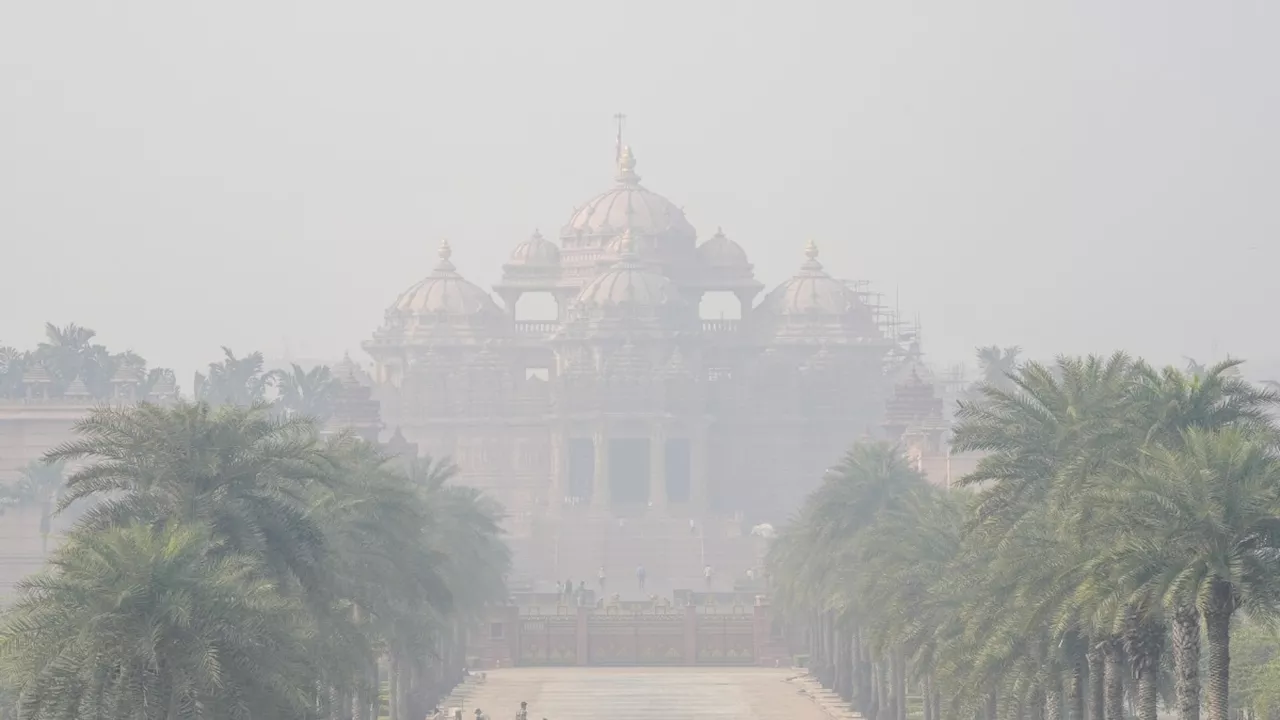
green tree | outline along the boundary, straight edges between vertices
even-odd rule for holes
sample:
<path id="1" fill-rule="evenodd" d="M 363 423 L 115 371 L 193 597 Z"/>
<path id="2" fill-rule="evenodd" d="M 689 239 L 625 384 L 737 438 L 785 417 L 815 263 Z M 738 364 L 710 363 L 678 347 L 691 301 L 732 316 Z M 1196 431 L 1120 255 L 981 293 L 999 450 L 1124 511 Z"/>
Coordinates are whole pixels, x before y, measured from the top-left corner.
<path id="1" fill-rule="evenodd" d="M 68 476 L 60 510 L 83 498 L 97 501 L 79 521 L 86 530 L 95 531 L 139 522 L 160 525 L 174 521 L 208 526 L 220 552 L 258 557 L 286 585 L 291 577 L 313 594 L 325 591 L 328 553 L 322 529 L 307 513 L 306 496 L 313 486 L 338 483 L 333 460 L 319 443 L 316 429 L 310 420 L 280 420 L 271 415 L 269 405 L 211 407 L 206 403 L 180 402 L 170 408 L 151 404 L 96 408 L 74 426 L 79 437 L 48 452 L 46 461 L 90 461 Z"/>
<path id="2" fill-rule="evenodd" d="M 19 584 L 17 603 L 6 615 L 0 634 L 0 647 L 9 681 L 18 693 L 23 718 L 133 718 L 165 720 L 176 718 L 298 718 L 308 716 L 310 661 L 307 651 L 307 628 L 299 623 L 299 606 L 274 591 L 254 559 L 232 554 L 213 559 L 205 553 L 210 538 L 198 528 L 130 525 L 90 535 L 78 534 L 55 553 L 48 570 Z"/>
<path id="3" fill-rule="evenodd" d="M 208 376 L 197 372 L 194 387 L 196 399 L 203 400 L 215 405 L 231 405 L 247 407 L 264 401 L 269 378 L 263 371 L 264 358 L 261 352 L 254 352 L 241 358 L 236 356 L 232 350 L 223 346 L 224 360 L 210 364 Z"/>
<path id="4" fill-rule="evenodd" d="M 1175 606 L 1193 605 L 1203 619 L 1207 649 L 1207 680 L 1204 699 L 1210 720 L 1227 720 L 1229 711 L 1230 645 L 1231 619 L 1240 608 L 1263 618 L 1273 614 L 1280 594 L 1280 470 L 1280 465 L 1271 446 L 1237 427 L 1218 430 L 1188 430 L 1181 448 L 1154 447 L 1145 462 L 1135 470 L 1132 486 L 1120 489 L 1109 497 L 1115 517 L 1123 519 L 1125 545 L 1111 556 L 1119 567 L 1152 566 L 1159 570 L 1160 587 Z"/>
<path id="5" fill-rule="evenodd" d="M 276 387 L 278 392 L 277 401 L 289 415 L 302 415 L 315 418 L 322 422 L 329 420 L 332 415 L 341 383 L 331 372 L 327 366 L 317 366 L 307 370 L 296 364 L 292 364 L 290 370 L 276 370 L 268 374 L 270 383 Z"/>
<path id="6" fill-rule="evenodd" d="M 1018 357 L 1021 352 L 1021 347 L 1013 346 L 1002 348 L 995 345 L 979 347 L 976 352 L 981 374 L 981 382 L 987 386 L 1004 390 L 1008 390 L 1012 388 L 1010 377 L 1018 370 Z"/>
<path id="7" fill-rule="evenodd" d="M 52 516 L 63 490 L 64 463 L 60 461 L 46 463 L 37 461 L 30 463 L 20 470 L 20 478 L 13 491 L 19 503 L 32 505 L 40 508 L 40 530 L 43 555 L 48 553 L 48 539 L 52 529 Z"/>

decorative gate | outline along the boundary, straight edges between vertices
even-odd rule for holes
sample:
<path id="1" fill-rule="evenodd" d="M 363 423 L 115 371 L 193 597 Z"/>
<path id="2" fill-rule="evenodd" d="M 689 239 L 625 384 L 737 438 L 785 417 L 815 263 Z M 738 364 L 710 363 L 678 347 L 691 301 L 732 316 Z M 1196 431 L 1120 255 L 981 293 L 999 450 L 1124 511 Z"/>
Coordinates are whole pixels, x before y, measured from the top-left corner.
<path id="1" fill-rule="evenodd" d="M 519 624 L 519 643 L 517 663 L 521 665 L 577 665 L 577 621 L 575 617 L 563 615 L 524 617 Z"/>
<path id="2" fill-rule="evenodd" d="M 675 613 L 643 613 L 628 614 L 616 613 L 612 614 L 594 614 L 589 618 L 588 627 L 589 662 L 594 665 L 679 665 L 683 663 L 684 625 L 683 615 Z"/>
<path id="3" fill-rule="evenodd" d="M 697 621 L 697 636 L 696 659 L 699 664 L 716 665 L 755 665 L 755 650 L 754 623 L 751 615 L 741 614 L 708 614 L 699 614 Z"/>

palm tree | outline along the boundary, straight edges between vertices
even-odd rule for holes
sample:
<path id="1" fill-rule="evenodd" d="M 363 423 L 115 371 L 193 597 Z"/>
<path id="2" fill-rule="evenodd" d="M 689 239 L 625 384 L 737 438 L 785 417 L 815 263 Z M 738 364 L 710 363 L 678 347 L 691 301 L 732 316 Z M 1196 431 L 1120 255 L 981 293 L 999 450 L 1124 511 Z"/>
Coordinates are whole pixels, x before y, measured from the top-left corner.
<path id="1" fill-rule="evenodd" d="M 160 525 L 175 520 L 208 526 L 221 552 L 259 557 L 283 583 L 296 579 L 310 594 L 326 591 L 328 553 L 321 528 L 306 512 L 305 497 L 310 488 L 336 483 L 335 464 L 320 444 L 314 423 L 306 419 L 282 420 L 272 417 L 269 406 L 211 408 L 207 403 L 180 402 L 170 408 L 147 404 L 121 408 L 97 407 L 74 426 L 79 437 L 46 453 L 45 461 L 89 461 L 66 478 L 67 491 L 58 506 L 61 511 L 80 499 L 100 499 L 80 520 L 80 525 L 89 532 L 140 522 Z"/>
<path id="2" fill-rule="evenodd" d="M 0 346 L 0 397 L 17 398 L 23 397 L 25 390 L 22 382 L 22 378 L 27 368 L 29 354 L 8 346 Z"/>
<path id="3" fill-rule="evenodd" d="M 91 343 L 97 332 L 72 323 L 61 328 L 51 323 L 45 323 L 46 340 L 39 344 L 35 352 L 35 359 L 44 365 L 54 379 L 54 392 L 60 394 L 77 377 L 83 378 L 88 386 L 96 373 L 100 375 L 98 365 L 105 355 L 105 348 Z"/>
<path id="4" fill-rule="evenodd" d="M 982 377 L 981 382 L 989 386 L 1006 390 L 1011 389 L 1009 377 L 1018 370 L 1018 357 L 1021 352 L 1021 348 L 1017 346 L 1001 348 L 995 345 L 979 347 L 976 352 Z"/>
<path id="5" fill-rule="evenodd" d="M 49 463 L 41 462 L 32 462 L 20 470 L 20 478 L 15 490 L 20 502 L 37 505 L 40 509 L 40 530 L 42 546 L 42 556 L 48 553 L 48 538 L 51 531 L 52 515 L 63 489 L 63 481 L 64 463 L 59 461 Z"/>
<path id="6" fill-rule="evenodd" d="M 223 346 L 224 359 L 220 362 L 210 363 L 208 376 L 196 372 L 195 385 L 195 398 L 217 405 L 227 404 L 246 407 L 264 401 L 268 378 L 263 372 L 264 358 L 260 351 L 238 358 L 231 349 Z"/>
<path id="7" fill-rule="evenodd" d="M 22 716 L 29 719 L 87 717 L 156 719 L 209 717 L 282 719 L 306 716 L 311 661 L 298 605 L 275 592 L 253 559 L 233 554 L 212 560 L 205 552 L 210 539 L 200 528 L 167 526 L 158 530 L 134 524 L 91 535 L 77 534 L 55 554 L 47 571 L 19 583 L 17 603 L 6 615 L 0 634 L 0 651 L 7 660 L 6 673 L 17 692 Z"/>
<path id="8" fill-rule="evenodd" d="M 290 371 L 278 370 L 268 373 L 269 381 L 277 387 L 279 394 L 277 401 L 290 415 L 297 414 L 315 418 L 322 422 L 327 421 L 332 415 L 337 394 L 341 387 L 340 381 L 334 377 L 327 366 L 317 366 L 306 371 L 297 364 L 292 364 Z"/>
<path id="9" fill-rule="evenodd" d="M 404 474 L 423 502 L 426 513 L 426 546 L 433 557 L 439 559 L 438 572 L 450 594 L 452 611 L 438 620 L 435 629 L 435 650 L 440 657 L 438 682 L 448 686 L 460 680 L 465 659 L 465 629 L 481 620 L 484 606 L 504 603 L 507 598 L 506 579 L 511 563 L 511 555 L 500 525 L 504 512 L 498 503 L 474 488 L 450 484 L 459 470 L 453 463 L 422 456 L 404 463 Z M 415 711 L 424 711 L 429 708 L 418 706 Z"/>
<path id="10" fill-rule="evenodd" d="M 1133 471 L 1132 486 L 1107 494 L 1124 543 L 1109 558 L 1127 573 L 1150 576 L 1175 608 L 1191 605 L 1203 619 L 1208 652 L 1206 704 L 1210 720 L 1228 719 L 1228 685 L 1230 673 L 1230 622 L 1238 608 L 1265 616 L 1271 614 L 1280 595 L 1280 466 L 1269 442 L 1244 429 L 1233 427 L 1214 430 L 1189 429 L 1179 448 L 1154 447 Z"/>

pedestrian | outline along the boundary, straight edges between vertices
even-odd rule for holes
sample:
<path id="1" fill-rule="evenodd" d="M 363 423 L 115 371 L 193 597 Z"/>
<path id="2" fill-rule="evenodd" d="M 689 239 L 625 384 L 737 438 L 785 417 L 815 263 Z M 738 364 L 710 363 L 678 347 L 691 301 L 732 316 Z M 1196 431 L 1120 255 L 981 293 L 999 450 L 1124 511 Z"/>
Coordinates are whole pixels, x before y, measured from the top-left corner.
<path id="1" fill-rule="evenodd" d="M 712 569 L 709 564 L 704 567 L 704 576 L 706 584 L 707 590 L 711 590 L 712 574 Z"/>
<path id="2" fill-rule="evenodd" d="M 521 701 L 520 705 L 520 709 L 516 715 L 516 720 L 528 720 L 527 701 Z"/>
<path id="3" fill-rule="evenodd" d="M 564 586 L 562 582 L 558 580 L 556 582 L 556 593 L 559 599 L 563 599 L 564 595 Z"/>
<path id="4" fill-rule="evenodd" d="M 606 577 L 605 570 L 604 566 L 600 566 L 598 570 L 598 581 L 600 590 L 603 592 L 605 587 Z"/>
<path id="5" fill-rule="evenodd" d="M 643 591 L 645 588 L 646 573 L 643 565 L 638 565 L 636 571 L 636 576 L 639 590 Z"/>
<path id="6" fill-rule="evenodd" d="M 566 578 L 564 586 L 564 591 L 566 598 L 566 600 L 570 599 L 571 595 L 573 591 L 573 584 L 571 579 Z"/>
<path id="7" fill-rule="evenodd" d="M 481 709 L 477 708 L 474 713 L 476 720 L 490 720 L 487 714 L 483 713 Z"/>
<path id="8" fill-rule="evenodd" d="M 690 518 L 689 521 L 689 528 L 691 536 L 696 534 L 696 524 L 694 519 Z"/>

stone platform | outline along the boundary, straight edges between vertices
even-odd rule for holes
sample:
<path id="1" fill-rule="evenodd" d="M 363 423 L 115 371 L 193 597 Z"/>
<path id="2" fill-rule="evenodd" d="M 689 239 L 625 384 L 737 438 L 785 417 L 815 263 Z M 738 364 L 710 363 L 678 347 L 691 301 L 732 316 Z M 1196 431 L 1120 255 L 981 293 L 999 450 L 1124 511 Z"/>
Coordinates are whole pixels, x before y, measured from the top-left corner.
<path id="1" fill-rule="evenodd" d="M 465 720 L 473 720 L 476 707 L 481 709 L 494 720 L 513 718 L 522 700 L 529 702 L 529 720 L 599 720 L 690 720 L 712 718 L 787 720 L 833 720 L 830 714 L 796 683 L 797 670 L 754 668 L 518 668 L 489 671 L 483 681 L 466 683 L 451 700 L 463 707 Z"/>

